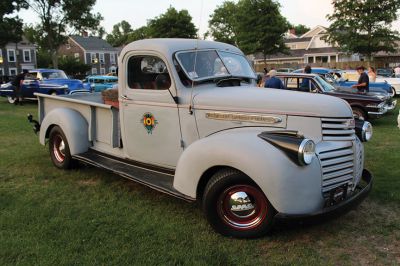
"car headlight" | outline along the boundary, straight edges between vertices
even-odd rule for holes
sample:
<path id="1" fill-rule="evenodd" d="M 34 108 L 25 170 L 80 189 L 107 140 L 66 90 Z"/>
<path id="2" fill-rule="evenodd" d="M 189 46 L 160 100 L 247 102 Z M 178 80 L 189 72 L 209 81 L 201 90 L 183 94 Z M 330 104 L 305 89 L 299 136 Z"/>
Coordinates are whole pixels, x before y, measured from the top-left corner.
<path id="1" fill-rule="evenodd" d="M 298 159 L 301 165 L 310 165 L 315 155 L 315 144 L 312 140 L 306 139 L 304 139 L 301 143 L 299 147 L 298 154 Z"/>
<path id="2" fill-rule="evenodd" d="M 355 131 L 356 129 L 356 134 L 362 142 L 366 142 L 370 140 L 372 138 L 373 132 L 372 124 L 366 121 L 358 120 L 356 120 L 356 124 Z"/>
<path id="3" fill-rule="evenodd" d="M 299 166 L 303 166 L 311 164 L 315 155 L 315 144 L 312 140 L 308 139 L 303 136 L 298 134 L 298 132 L 294 131 L 284 131 L 279 131 L 263 132 L 257 136 L 268 142 L 274 146 L 278 148 L 287 155 L 289 159 L 290 159 Z"/>

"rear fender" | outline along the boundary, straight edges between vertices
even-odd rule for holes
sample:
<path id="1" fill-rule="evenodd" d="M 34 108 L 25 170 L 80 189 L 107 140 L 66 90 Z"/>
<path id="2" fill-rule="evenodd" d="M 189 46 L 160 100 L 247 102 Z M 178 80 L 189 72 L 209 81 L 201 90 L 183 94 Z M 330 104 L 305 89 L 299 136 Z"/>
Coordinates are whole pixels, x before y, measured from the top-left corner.
<path id="1" fill-rule="evenodd" d="M 91 145 L 88 139 L 88 124 L 84 117 L 80 113 L 75 110 L 67 108 L 58 108 L 49 112 L 44 118 L 41 124 L 40 131 L 39 139 L 41 144 L 45 146 L 46 138 L 48 138 L 50 131 L 53 126 L 58 126 L 62 129 L 67 139 L 69 146 L 71 155 L 77 154 L 81 153 L 86 152 Z"/>

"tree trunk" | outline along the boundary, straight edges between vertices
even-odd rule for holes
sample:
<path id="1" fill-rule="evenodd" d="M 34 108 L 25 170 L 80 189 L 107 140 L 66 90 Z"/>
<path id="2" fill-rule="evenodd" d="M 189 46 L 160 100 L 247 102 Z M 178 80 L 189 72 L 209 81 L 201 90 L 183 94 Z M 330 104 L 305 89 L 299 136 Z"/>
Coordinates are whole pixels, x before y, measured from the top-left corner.
<path id="1" fill-rule="evenodd" d="M 57 69 L 58 67 L 58 60 L 57 51 L 51 51 L 52 60 L 53 68 Z"/>

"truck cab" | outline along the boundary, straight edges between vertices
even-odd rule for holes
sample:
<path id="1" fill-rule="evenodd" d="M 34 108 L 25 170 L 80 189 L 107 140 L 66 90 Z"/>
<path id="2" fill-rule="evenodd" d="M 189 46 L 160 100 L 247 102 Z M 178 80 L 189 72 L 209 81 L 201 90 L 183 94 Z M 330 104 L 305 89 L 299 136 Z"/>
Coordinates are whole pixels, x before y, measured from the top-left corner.
<path id="1" fill-rule="evenodd" d="M 196 40 L 170 39 L 153 39 L 134 42 L 126 46 L 122 51 L 119 58 L 118 90 L 119 108 L 104 104 L 100 94 L 56 96 L 37 94 L 39 101 L 39 118 L 35 125 L 36 130 L 40 131 L 39 140 L 44 146 L 48 141 L 50 157 L 57 168 L 68 169 L 74 166 L 75 161 L 81 161 L 110 171 L 160 191 L 188 201 L 199 201 L 211 226 L 220 234 L 237 237 L 258 237 L 268 232 L 272 227 L 274 220 L 325 215 L 352 207 L 366 197 L 372 187 L 372 176 L 364 167 L 363 142 L 372 137 L 372 126 L 366 121 L 354 121 L 350 105 L 339 98 L 317 94 L 309 94 L 260 88 L 256 87 L 256 76 L 245 56 L 238 48 L 224 43 Z"/>

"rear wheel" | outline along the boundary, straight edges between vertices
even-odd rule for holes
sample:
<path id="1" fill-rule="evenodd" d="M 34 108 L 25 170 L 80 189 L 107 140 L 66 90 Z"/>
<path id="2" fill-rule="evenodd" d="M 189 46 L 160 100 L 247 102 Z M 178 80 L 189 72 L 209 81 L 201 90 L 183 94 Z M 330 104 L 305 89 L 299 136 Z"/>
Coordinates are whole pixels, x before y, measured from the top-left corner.
<path id="1" fill-rule="evenodd" d="M 365 120 L 367 119 L 367 115 L 366 115 L 365 111 L 360 108 L 356 107 L 352 107 L 353 114 L 354 118 L 357 118 L 361 120 Z"/>
<path id="2" fill-rule="evenodd" d="M 259 237 L 265 234 L 271 229 L 275 213 L 274 209 L 260 188 L 248 177 L 239 171 L 232 169 L 228 169 L 217 172 L 210 180 L 205 189 L 203 197 L 203 209 L 211 226 L 218 232 L 226 236 L 231 236 L 241 238 L 250 238 Z"/>
<path id="3" fill-rule="evenodd" d="M 54 126 L 51 130 L 49 136 L 49 150 L 52 162 L 57 168 L 64 169 L 69 169 L 73 167 L 74 161 L 71 156 L 69 147 L 68 142 L 63 132 L 60 127 Z"/>
<path id="4" fill-rule="evenodd" d="M 391 93 L 390 93 L 392 97 L 395 97 L 396 95 L 396 91 L 394 87 L 391 87 Z"/>
<path id="5" fill-rule="evenodd" d="M 7 99 L 10 104 L 14 104 L 17 100 L 16 98 L 11 96 L 7 96 Z"/>

